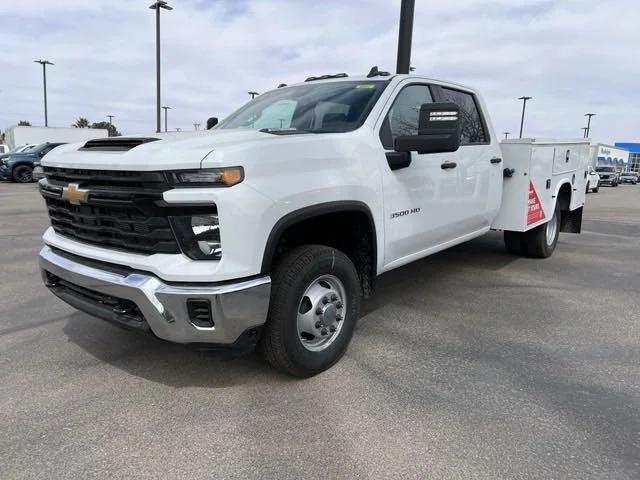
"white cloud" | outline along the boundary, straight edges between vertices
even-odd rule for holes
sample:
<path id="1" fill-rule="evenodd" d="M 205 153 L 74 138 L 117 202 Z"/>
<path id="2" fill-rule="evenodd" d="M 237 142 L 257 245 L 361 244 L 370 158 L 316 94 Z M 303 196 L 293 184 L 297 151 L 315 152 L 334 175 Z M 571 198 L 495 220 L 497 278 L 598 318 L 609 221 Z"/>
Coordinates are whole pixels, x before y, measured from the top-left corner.
<path id="1" fill-rule="evenodd" d="M 417 2 L 413 59 L 419 73 L 475 86 L 483 92 L 491 110 L 496 131 L 518 132 L 520 105 L 516 98 L 524 94 L 534 97 L 527 110 L 526 134 L 545 136 L 580 136 L 584 113 L 594 110 L 593 133 L 597 141 L 640 140 L 640 93 L 636 87 L 640 72 L 637 56 L 640 10 L 636 0 L 556 0 L 457 0 L 453 2 Z M 171 105 L 170 126 L 186 129 L 212 115 L 224 116 L 248 99 L 247 90 L 262 91 L 315 74 L 331 72 L 366 73 L 372 64 L 394 70 L 399 1 L 370 0 L 334 1 L 257 0 L 171 1 L 173 12 L 163 12 L 163 104 Z M 0 82 L 0 128 L 24 119 L 42 123 L 42 88 L 40 68 L 32 60 L 45 57 L 57 64 L 48 70 L 50 125 L 68 125 L 81 115 L 97 121 L 112 113 L 123 132 L 149 132 L 155 127 L 154 18 L 148 0 L 95 0 L 91 2 L 68 0 L 26 0 L 0 3 L 2 59 Z"/>

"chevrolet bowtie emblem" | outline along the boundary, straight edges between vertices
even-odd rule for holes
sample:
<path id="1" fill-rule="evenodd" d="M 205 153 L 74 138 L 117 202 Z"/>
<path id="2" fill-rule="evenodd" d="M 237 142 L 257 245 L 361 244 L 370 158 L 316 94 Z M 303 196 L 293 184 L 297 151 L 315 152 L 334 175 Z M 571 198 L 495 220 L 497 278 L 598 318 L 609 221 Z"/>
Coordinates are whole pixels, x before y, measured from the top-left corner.
<path id="1" fill-rule="evenodd" d="M 75 205 L 79 205 L 87 202 L 89 191 L 87 190 L 80 189 L 78 184 L 71 183 L 67 185 L 69 186 L 63 188 L 62 193 L 62 198 L 70 203 Z"/>

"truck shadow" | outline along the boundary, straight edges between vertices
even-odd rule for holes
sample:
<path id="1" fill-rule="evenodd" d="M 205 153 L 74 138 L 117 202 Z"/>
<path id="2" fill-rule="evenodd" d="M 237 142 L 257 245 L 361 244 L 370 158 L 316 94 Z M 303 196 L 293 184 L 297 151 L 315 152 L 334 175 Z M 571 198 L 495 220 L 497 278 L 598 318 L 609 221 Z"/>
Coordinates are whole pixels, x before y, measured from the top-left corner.
<path id="1" fill-rule="evenodd" d="M 505 249 L 501 233 L 495 232 L 490 232 L 483 236 L 451 248 L 383 274 L 377 280 L 375 295 L 363 303 L 362 317 L 395 300 L 400 296 L 410 293 L 427 294 L 435 284 L 441 284 L 447 278 L 455 275 L 459 275 L 462 270 L 473 270 L 496 271 L 501 269 L 521 258 L 508 253 Z"/>
<path id="2" fill-rule="evenodd" d="M 265 363 L 258 352 L 238 357 L 221 354 L 212 355 L 196 353 L 180 345 L 172 344 L 135 332 L 125 330 L 80 312 L 70 315 L 63 329 L 68 339 L 98 359 L 138 377 L 177 388 L 197 386 L 211 388 L 226 388 L 234 385 L 250 383 L 267 384 L 276 381 L 282 382 L 297 381 L 275 371 Z M 459 268 L 498 269 L 517 259 L 505 252 L 501 243 L 501 237 L 492 234 L 400 268 L 381 277 L 374 298 L 363 302 L 363 317 L 390 302 L 401 292 L 423 296 L 427 294 L 435 282 L 440 284 L 445 276 L 454 275 Z"/>

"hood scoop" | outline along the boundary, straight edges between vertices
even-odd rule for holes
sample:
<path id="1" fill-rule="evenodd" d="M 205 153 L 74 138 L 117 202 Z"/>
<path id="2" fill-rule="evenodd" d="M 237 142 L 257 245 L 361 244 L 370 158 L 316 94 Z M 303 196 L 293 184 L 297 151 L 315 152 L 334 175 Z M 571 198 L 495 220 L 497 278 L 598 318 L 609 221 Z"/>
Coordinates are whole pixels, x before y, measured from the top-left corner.
<path id="1" fill-rule="evenodd" d="M 128 151 L 140 145 L 159 140 L 159 138 L 149 137 L 116 137 L 114 138 L 107 138 L 91 140 L 87 141 L 79 150 L 87 151 Z"/>

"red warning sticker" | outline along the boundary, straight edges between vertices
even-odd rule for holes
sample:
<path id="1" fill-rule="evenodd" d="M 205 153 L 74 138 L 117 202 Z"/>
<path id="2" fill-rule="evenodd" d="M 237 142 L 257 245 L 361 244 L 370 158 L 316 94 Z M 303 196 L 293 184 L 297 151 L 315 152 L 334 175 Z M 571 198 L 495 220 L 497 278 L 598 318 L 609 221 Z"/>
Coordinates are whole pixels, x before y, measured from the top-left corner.
<path id="1" fill-rule="evenodd" d="M 534 186 L 530 180 L 529 184 L 528 199 L 527 226 L 533 224 L 545 219 L 544 212 L 539 198 Z"/>

